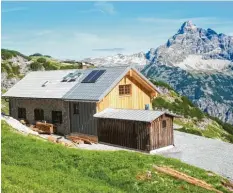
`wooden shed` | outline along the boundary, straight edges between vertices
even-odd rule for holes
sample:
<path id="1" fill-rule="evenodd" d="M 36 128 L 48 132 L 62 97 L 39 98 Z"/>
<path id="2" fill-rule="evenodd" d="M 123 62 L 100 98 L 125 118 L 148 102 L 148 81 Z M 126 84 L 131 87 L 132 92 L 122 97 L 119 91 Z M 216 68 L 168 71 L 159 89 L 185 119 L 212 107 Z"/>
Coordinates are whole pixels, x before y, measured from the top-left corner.
<path id="1" fill-rule="evenodd" d="M 169 146 L 174 145 L 173 128 L 173 119 L 175 115 L 165 112 L 160 111 L 144 110 L 120 109 L 116 109 L 108 108 L 103 111 L 94 115 L 98 119 L 97 124 L 97 129 L 98 141 L 101 142 L 134 149 L 149 152 L 156 149 Z"/>

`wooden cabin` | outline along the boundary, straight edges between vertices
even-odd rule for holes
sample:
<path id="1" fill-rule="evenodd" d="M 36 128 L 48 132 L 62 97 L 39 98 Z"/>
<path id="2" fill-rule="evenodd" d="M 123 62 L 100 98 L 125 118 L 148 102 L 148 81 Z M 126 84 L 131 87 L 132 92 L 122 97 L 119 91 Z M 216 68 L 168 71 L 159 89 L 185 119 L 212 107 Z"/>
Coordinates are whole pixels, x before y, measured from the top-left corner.
<path id="1" fill-rule="evenodd" d="M 147 111 L 152 110 L 152 100 L 159 95 L 158 89 L 144 76 L 136 69 L 128 66 L 127 66 L 121 66 L 117 67 L 106 67 L 87 69 L 62 70 L 54 71 L 41 71 L 31 72 L 5 93 L 2 97 L 9 99 L 10 116 L 20 120 L 23 119 L 34 125 L 36 121 L 45 121 L 54 124 L 59 134 L 84 134 L 98 137 L 97 128 L 98 118 L 95 118 L 94 115 L 103 111 L 108 108 L 139 110 Z M 134 120 L 136 125 L 138 120 Z"/>

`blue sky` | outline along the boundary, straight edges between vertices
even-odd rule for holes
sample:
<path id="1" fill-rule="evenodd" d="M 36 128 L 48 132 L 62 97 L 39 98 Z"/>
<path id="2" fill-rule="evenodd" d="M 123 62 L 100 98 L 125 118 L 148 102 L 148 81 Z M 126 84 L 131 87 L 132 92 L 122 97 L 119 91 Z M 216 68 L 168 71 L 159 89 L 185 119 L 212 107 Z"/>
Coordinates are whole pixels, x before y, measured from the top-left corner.
<path id="1" fill-rule="evenodd" d="M 233 2 L 42 2 L 14 2 L 4 1 L 2 5 L 2 47 L 5 48 L 17 50 L 25 54 L 31 54 L 37 52 L 50 55 L 57 58 L 66 59 L 82 59 L 88 57 L 93 57 L 113 55 L 117 53 L 127 54 L 136 53 L 141 51 L 146 52 L 151 48 L 155 48 L 166 42 L 168 38 L 175 34 L 184 21 L 190 20 L 199 27 L 214 29 L 217 33 L 224 33 L 228 35 L 233 35 L 233 16 L 232 12 Z"/>

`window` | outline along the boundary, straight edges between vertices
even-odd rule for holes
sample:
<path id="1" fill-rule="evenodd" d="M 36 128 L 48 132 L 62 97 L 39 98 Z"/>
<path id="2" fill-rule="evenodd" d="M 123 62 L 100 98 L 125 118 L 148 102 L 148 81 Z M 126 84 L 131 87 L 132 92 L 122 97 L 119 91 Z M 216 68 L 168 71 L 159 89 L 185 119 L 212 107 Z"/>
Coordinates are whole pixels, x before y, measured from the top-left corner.
<path id="1" fill-rule="evenodd" d="M 162 128 L 166 128 L 166 120 L 163 120 L 162 123 Z"/>
<path id="2" fill-rule="evenodd" d="M 119 85 L 119 95 L 130 95 L 131 93 L 131 85 L 129 84 L 127 85 Z"/>
<path id="3" fill-rule="evenodd" d="M 62 124 L 62 111 L 52 111 L 52 122 L 53 124 L 57 123 Z"/>
<path id="4" fill-rule="evenodd" d="M 42 109 L 34 109 L 34 118 L 36 121 L 40 120 L 44 120 L 44 110 Z"/>
<path id="5" fill-rule="evenodd" d="M 73 104 L 73 114 L 79 114 L 79 103 L 75 103 L 77 104 Z"/>
<path id="6" fill-rule="evenodd" d="M 26 119 L 26 108 L 18 108 L 18 118 L 21 119 Z"/>

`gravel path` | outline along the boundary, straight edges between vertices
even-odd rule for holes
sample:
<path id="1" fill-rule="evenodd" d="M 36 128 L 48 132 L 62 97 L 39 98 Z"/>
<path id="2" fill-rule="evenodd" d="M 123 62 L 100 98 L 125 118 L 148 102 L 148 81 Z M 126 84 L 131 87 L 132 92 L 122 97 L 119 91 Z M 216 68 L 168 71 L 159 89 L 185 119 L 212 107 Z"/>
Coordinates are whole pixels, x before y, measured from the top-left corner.
<path id="1" fill-rule="evenodd" d="M 158 153 L 165 156 L 179 159 L 184 162 L 204 169 L 212 171 L 225 177 L 232 181 L 233 181 L 233 144 L 228 143 L 221 141 L 207 138 L 199 136 L 189 134 L 177 131 L 174 131 L 175 148 Z"/>

